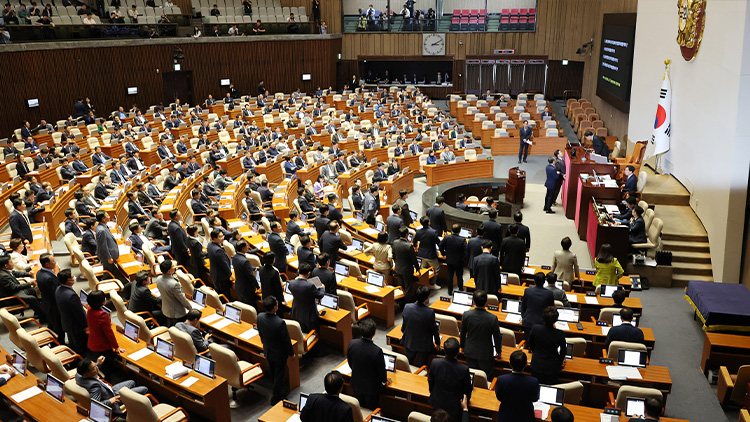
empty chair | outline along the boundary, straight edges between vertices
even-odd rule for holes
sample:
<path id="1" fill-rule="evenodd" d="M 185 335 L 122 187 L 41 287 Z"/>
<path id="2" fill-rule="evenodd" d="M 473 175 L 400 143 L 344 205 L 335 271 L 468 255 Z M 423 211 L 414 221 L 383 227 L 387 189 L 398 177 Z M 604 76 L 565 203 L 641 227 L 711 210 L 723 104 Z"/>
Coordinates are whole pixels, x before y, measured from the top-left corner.
<path id="1" fill-rule="evenodd" d="M 515 348 L 520 347 L 516 343 L 515 333 L 511 330 L 507 328 L 500 327 L 501 340 L 502 346 L 513 347 Z"/>
<path id="2" fill-rule="evenodd" d="M 358 400 L 354 397 L 344 394 L 340 394 L 339 396 L 341 399 L 352 407 L 353 419 L 354 422 L 364 422 L 365 420 L 369 420 L 370 415 L 373 414 L 373 410 L 362 408 L 361 407 Z"/>
<path id="3" fill-rule="evenodd" d="M 143 318 L 130 311 L 126 311 L 125 316 L 126 320 L 137 325 L 139 328 L 139 339 L 144 341 L 147 343 L 155 344 L 157 337 L 166 340 L 170 340 L 170 336 L 166 327 L 157 326 L 154 330 L 150 329 Z"/>
<path id="4" fill-rule="evenodd" d="M 365 318 L 370 315 L 369 306 L 368 308 L 367 303 L 363 303 L 358 306 L 356 305 L 353 297 L 350 292 L 343 290 L 337 289 L 337 295 L 339 298 L 339 306 L 343 309 L 348 310 L 351 314 L 354 321 L 359 321 Z"/>
<path id="5" fill-rule="evenodd" d="M 413 411 L 409 413 L 407 422 L 430 422 L 431 420 L 431 416 L 419 412 Z"/>
<path id="6" fill-rule="evenodd" d="M 730 404 L 735 404 L 742 405 L 747 403 L 748 385 L 750 382 L 750 365 L 742 365 L 738 370 L 737 374 L 730 374 L 726 366 L 721 366 L 719 372 L 717 394 L 721 405 Z"/>
<path id="7" fill-rule="evenodd" d="M 149 399 L 154 396 L 147 396 L 133 392 L 130 388 L 125 387 L 119 390 L 120 397 L 123 404 L 127 409 L 127 413 L 126 422 L 160 422 L 164 421 L 173 422 L 189 421 L 189 414 L 184 411 L 180 406 L 176 408 L 167 404 L 152 403 Z"/>
<path id="8" fill-rule="evenodd" d="M 285 321 L 291 339 L 296 341 L 296 348 L 295 353 L 300 357 L 307 353 L 318 341 L 318 335 L 316 330 L 312 330 L 306 335 L 303 334 L 301 327 L 297 321 L 285 319 Z"/>
<path id="9" fill-rule="evenodd" d="M 21 343 L 22 349 L 25 353 L 29 363 L 42 373 L 49 373 L 50 371 L 43 358 L 41 348 L 35 339 L 22 328 L 20 328 L 16 331 L 16 335 Z M 63 345 L 61 346 L 56 346 L 49 350 L 64 363 L 70 363 L 80 358 L 80 356 L 74 353 L 71 349 Z M 44 347 L 50 349 L 47 345 Z"/>
<path id="10" fill-rule="evenodd" d="M 572 356 L 577 357 L 584 357 L 587 345 L 586 339 L 579 337 L 566 337 L 566 343 L 573 345 Z"/>
<path id="11" fill-rule="evenodd" d="M 584 386 L 581 382 L 577 381 L 572 382 L 554 385 L 553 387 L 560 388 L 564 390 L 564 403 L 568 404 L 579 405 L 582 397 Z"/>
<path id="12" fill-rule="evenodd" d="M 436 319 L 439 323 L 439 331 L 441 334 L 458 337 L 460 334 L 460 332 L 456 318 L 452 316 L 444 315 L 436 313 L 435 316 Z"/>
<path id="13" fill-rule="evenodd" d="M 470 368 L 469 372 L 474 374 L 473 381 L 473 387 L 478 388 L 488 389 L 489 386 L 486 373 L 483 371 L 478 369 L 474 369 Z"/>
<path id="14" fill-rule="evenodd" d="M 43 346 L 52 343 L 56 346 L 59 344 L 55 335 L 52 331 L 46 328 L 41 328 L 41 324 L 32 318 L 27 319 L 19 322 L 17 318 L 4 308 L 0 308 L 0 318 L 8 332 L 9 337 L 12 343 L 23 350 L 23 346 L 20 339 L 17 335 L 17 330 L 22 329 L 21 323 L 30 322 L 36 323 L 39 328 L 33 331 L 27 333 L 32 336 L 40 346 Z"/>
<path id="15" fill-rule="evenodd" d="M 232 399 L 229 406 L 233 408 L 240 407 L 236 400 L 236 391 L 242 388 L 246 388 L 263 376 L 263 372 L 258 363 L 254 364 L 239 360 L 233 351 L 217 344 L 210 344 L 209 349 L 212 357 L 216 362 L 216 375 L 226 379 L 232 390 Z"/>
<path id="16" fill-rule="evenodd" d="M 257 319 L 257 312 L 256 308 L 245 303 L 240 301 L 235 301 L 230 304 L 241 309 L 241 321 L 250 324 L 255 324 Z"/>
<path id="17" fill-rule="evenodd" d="M 43 347 L 41 350 L 42 357 L 46 366 L 50 371 L 52 375 L 62 381 L 74 378 L 77 372 L 75 368 L 68 370 L 65 368 L 64 364 L 58 355 L 54 353 L 50 347 Z M 79 358 L 77 354 L 66 360 L 67 363 L 71 363 L 75 361 Z"/>

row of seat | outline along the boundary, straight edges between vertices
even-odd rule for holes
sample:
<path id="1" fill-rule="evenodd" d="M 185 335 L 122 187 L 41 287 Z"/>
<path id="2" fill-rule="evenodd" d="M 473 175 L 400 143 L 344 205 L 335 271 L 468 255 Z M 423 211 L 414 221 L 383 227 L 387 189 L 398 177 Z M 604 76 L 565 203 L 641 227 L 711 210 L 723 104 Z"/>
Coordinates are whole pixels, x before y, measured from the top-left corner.
<path id="1" fill-rule="evenodd" d="M 197 8 L 195 9 L 206 7 L 211 9 L 215 3 L 219 8 L 226 7 L 242 7 L 243 0 L 191 0 L 192 7 Z M 263 8 L 282 8 L 280 0 L 250 0 L 252 4 L 254 13 Z M 297 8 L 301 13 L 305 13 L 305 6 L 301 6 Z M 286 9 L 290 9 L 288 6 Z"/>
<path id="2" fill-rule="evenodd" d="M 201 15 L 204 22 L 209 24 L 236 23 L 253 23 L 258 20 L 264 23 L 287 23 L 287 17 L 275 16 L 255 15 L 251 16 L 239 14 L 228 16 L 207 16 L 201 10 Z M 309 18 L 304 15 L 299 16 L 295 15 L 295 21 L 298 23 L 304 23 L 309 22 Z"/>
<path id="3" fill-rule="evenodd" d="M 582 138 L 584 134 L 587 130 L 591 130 L 595 135 L 604 137 L 608 136 L 608 131 L 596 110 L 588 100 L 582 99 L 578 100 L 574 99 L 567 100 L 566 114 L 579 138 Z"/>

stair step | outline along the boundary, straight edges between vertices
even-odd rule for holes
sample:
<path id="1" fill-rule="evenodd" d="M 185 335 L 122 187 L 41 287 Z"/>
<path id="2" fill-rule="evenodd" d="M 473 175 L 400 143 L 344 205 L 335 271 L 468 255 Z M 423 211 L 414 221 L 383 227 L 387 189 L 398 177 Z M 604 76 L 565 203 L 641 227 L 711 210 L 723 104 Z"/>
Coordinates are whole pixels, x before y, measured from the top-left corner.
<path id="1" fill-rule="evenodd" d="M 673 274 L 690 274 L 697 275 L 712 276 L 712 267 L 710 264 L 706 264 L 687 262 L 672 262 Z"/>
<path id="2" fill-rule="evenodd" d="M 709 276 L 700 276 L 692 274 L 673 274 L 672 281 L 672 287 L 686 287 L 689 281 L 693 280 L 700 281 L 710 282 L 714 282 L 713 277 Z"/>
<path id="3" fill-rule="evenodd" d="M 687 251 L 706 252 L 710 252 L 710 246 L 708 242 L 679 241 L 673 240 L 663 240 L 662 242 L 663 248 L 661 249 L 672 251 Z"/>
<path id="4" fill-rule="evenodd" d="M 706 252 L 696 252 L 682 251 L 673 252 L 673 262 L 686 262 L 690 263 L 711 264 L 711 258 L 710 253 Z"/>
<path id="5" fill-rule="evenodd" d="M 690 196 L 685 194 L 654 193 L 647 192 L 643 192 L 641 199 L 645 201 L 649 204 L 655 205 L 657 211 L 659 205 L 670 205 L 689 206 L 690 200 Z"/>
<path id="6" fill-rule="evenodd" d="M 708 235 L 690 235 L 674 233 L 662 232 L 662 240 L 670 240 L 692 242 L 708 242 Z"/>

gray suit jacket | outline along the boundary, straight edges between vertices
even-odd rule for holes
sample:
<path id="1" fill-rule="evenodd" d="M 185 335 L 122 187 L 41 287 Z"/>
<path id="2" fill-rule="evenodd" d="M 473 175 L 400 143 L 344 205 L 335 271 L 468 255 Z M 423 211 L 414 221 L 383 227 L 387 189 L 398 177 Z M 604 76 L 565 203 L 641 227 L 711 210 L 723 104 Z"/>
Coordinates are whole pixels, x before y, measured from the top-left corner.
<path id="1" fill-rule="evenodd" d="M 86 389 L 89 393 L 91 399 L 101 402 L 104 402 L 114 397 L 114 392 L 111 387 L 110 387 L 98 379 L 81 377 L 80 373 L 75 376 L 76 383 L 81 387 Z"/>
<path id="2" fill-rule="evenodd" d="M 562 280 L 571 283 L 576 279 L 579 278 L 579 269 L 576 255 L 570 251 L 560 250 L 554 253 L 551 267 L 551 271 L 553 271 L 557 274 L 558 280 Z"/>
<path id="3" fill-rule="evenodd" d="M 162 300 L 162 313 L 168 318 L 179 318 L 187 314 L 188 310 L 192 309 L 190 303 L 183 293 L 180 283 L 173 277 L 161 275 L 156 279 L 157 287 L 160 292 L 160 296 Z"/>
<path id="4" fill-rule="evenodd" d="M 108 227 L 104 224 L 98 224 L 95 232 L 97 247 L 97 255 L 102 262 L 105 263 L 110 259 L 117 260 L 119 257 L 119 250 L 115 239 Z"/>
<path id="5" fill-rule="evenodd" d="M 174 325 L 176 328 L 190 335 L 191 338 L 198 352 L 200 353 L 208 349 L 210 342 L 203 337 L 201 330 L 191 325 L 186 322 L 180 322 Z"/>

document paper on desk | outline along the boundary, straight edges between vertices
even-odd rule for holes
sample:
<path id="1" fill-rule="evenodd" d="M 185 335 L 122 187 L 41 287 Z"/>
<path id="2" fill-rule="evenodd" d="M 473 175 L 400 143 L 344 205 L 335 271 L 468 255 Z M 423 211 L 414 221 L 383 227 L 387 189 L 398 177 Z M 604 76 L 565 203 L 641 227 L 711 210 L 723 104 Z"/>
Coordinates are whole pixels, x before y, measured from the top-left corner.
<path id="1" fill-rule="evenodd" d="M 138 361 L 144 357 L 149 355 L 153 353 L 154 352 L 147 348 L 144 348 L 140 350 L 133 353 L 128 356 L 128 358 L 134 361 Z"/>
<path id="2" fill-rule="evenodd" d="M 130 247 L 126 245 L 121 245 L 118 245 L 118 247 L 120 255 L 126 255 L 130 253 L 131 251 Z"/>
<path id="3" fill-rule="evenodd" d="M 194 384 L 199 380 L 199 378 L 192 376 L 180 383 L 181 386 L 188 388 L 192 386 Z"/>
<path id="4" fill-rule="evenodd" d="M 569 302 L 573 303 L 577 303 L 578 302 L 578 298 L 577 295 L 573 294 L 566 294 L 566 296 Z"/>
<path id="5" fill-rule="evenodd" d="M 604 206 L 608 214 L 618 214 L 620 213 L 619 208 L 615 205 L 609 204 L 605 204 Z"/>
<path id="6" fill-rule="evenodd" d="M 207 324 L 211 324 L 214 322 L 220 320 L 218 319 L 222 319 L 222 316 L 218 314 L 214 313 L 214 314 L 208 316 L 202 319 L 201 322 L 203 322 Z"/>
<path id="7" fill-rule="evenodd" d="M 608 377 L 612 380 L 643 379 L 640 373 L 636 367 L 626 366 L 607 366 L 606 368 L 608 375 Z"/>
<path id="8" fill-rule="evenodd" d="M 365 285 L 364 288 L 368 293 L 372 293 L 371 294 L 380 292 L 380 288 L 376 287 L 378 286 L 369 285 Z"/>
<path id="9" fill-rule="evenodd" d="M 239 339 L 240 338 L 244 340 L 248 340 L 254 337 L 259 334 L 257 330 L 258 329 L 253 328 L 239 335 Z"/>
<path id="10" fill-rule="evenodd" d="M 228 325 L 232 324 L 232 321 L 228 319 L 224 318 L 221 319 L 221 320 L 211 325 L 214 328 L 220 330 L 228 326 Z"/>
<path id="11" fill-rule="evenodd" d="M 136 260 L 137 261 L 132 261 L 127 263 L 121 264 L 119 265 L 123 268 L 126 268 L 138 266 L 142 265 L 142 263 Z"/>
<path id="12" fill-rule="evenodd" d="M 541 412 L 541 415 L 536 415 L 538 419 L 545 420 L 547 419 L 551 406 L 548 404 L 541 402 L 534 402 L 533 405 L 535 412 Z"/>
<path id="13" fill-rule="evenodd" d="M 346 363 L 345 363 L 337 369 L 342 375 L 351 375 L 352 370 L 351 369 L 347 361 Z"/>
<path id="14" fill-rule="evenodd" d="M 555 328 L 556 328 L 560 330 L 566 331 L 570 329 L 568 323 L 564 321 L 558 321 L 554 323 Z"/>
<path id="15" fill-rule="evenodd" d="M 165 376 L 174 380 L 178 379 L 188 374 L 190 370 L 184 366 L 181 361 L 177 361 L 171 364 L 170 364 L 165 367 Z"/>
<path id="16" fill-rule="evenodd" d="M 361 232 L 370 236 L 377 236 L 380 232 L 372 228 L 364 228 L 366 229 L 362 229 Z"/>
<path id="17" fill-rule="evenodd" d="M 447 310 L 451 312 L 462 314 L 467 311 L 471 309 L 471 307 L 469 306 L 453 303 L 452 304 L 448 306 Z"/>
<path id="18" fill-rule="evenodd" d="M 604 413 L 600 414 L 600 422 L 619 422 L 619 417 L 615 415 L 605 414 L 607 413 Z"/>
<path id="19" fill-rule="evenodd" d="M 11 396 L 11 398 L 14 402 L 19 403 L 27 399 L 35 396 L 43 392 L 39 387 L 34 386 L 27 389 L 17 393 Z"/>
<path id="20" fill-rule="evenodd" d="M 522 322 L 522 316 L 519 314 L 512 314 L 512 313 L 506 315 L 505 321 L 511 323 L 515 323 L 517 324 Z"/>
<path id="21" fill-rule="evenodd" d="M 299 413 L 296 413 L 294 414 L 288 418 L 286 422 L 301 422 L 300 415 Z"/>
<path id="22" fill-rule="evenodd" d="M 241 227 L 245 224 L 244 223 L 243 221 L 231 221 L 233 222 L 228 222 L 228 227 L 231 228 L 236 228 Z"/>
<path id="23" fill-rule="evenodd" d="M 598 298 L 594 297 L 589 297 L 588 295 L 585 299 L 586 304 L 597 305 L 599 304 Z"/>

